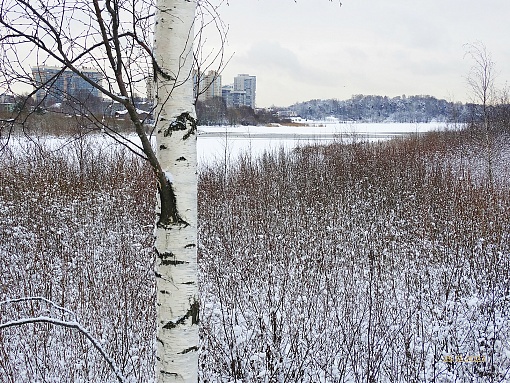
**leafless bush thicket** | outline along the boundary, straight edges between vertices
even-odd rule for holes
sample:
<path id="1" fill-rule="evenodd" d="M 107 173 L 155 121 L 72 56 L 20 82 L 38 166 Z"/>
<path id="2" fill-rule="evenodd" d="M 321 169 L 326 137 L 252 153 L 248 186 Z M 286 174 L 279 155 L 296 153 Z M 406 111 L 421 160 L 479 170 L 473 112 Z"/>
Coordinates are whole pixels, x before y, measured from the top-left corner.
<path id="1" fill-rule="evenodd" d="M 152 257 L 154 196 L 151 191 L 153 181 L 150 170 L 144 162 L 123 150 L 108 148 L 94 141 L 80 140 L 63 150 L 32 145 L 4 149 L 0 163 L 0 301 L 21 297 L 44 297 L 75 313 L 77 321 L 87 328 L 119 366 L 130 382 L 147 382 L 153 374 L 154 300 L 154 283 Z M 0 330 L 0 382 L 38 381 L 53 382 L 108 382 L 116 380 L 106 361 L 81 333 L 72 329 L 46 324 L 28 324 Z M 0 308 L 1 322 L 44 316 L 65 320 L 44 301 L 22 301 L 15 303 L 1 303 Z"/>
<path id="2" fill-rule="evenodd" d="M 509 378 L 510 357 L 508 280 L 510 276 L 509 245 L 510 188 L 507 182 L 495 182 L 500 186 L 491 190 L 485 186 L 484 157 L 479 148 L 470 146 L 472 132 L 446 132 L 385 143 L 304 147 L 290 154 L 280 153 L 266 154 L 256 161 L 241 158 L 226 177 L 219 168 L 202 172 L 200 180 L 201 243 L 203 352 L 201 360 L 203 380 L 211 382 L 247 381 L 252 382 L 389 382 L 504 381 Z M 459 357 L 476 359 L 480 362 L 460 362 Z"/>
<path id="3" fill-rule="evenodd" d="M 200 366 L 201 382 L 417 382 L 447 382 L 452 381 L 495 382 L 508 380 L 510 363 L 509 302 L 509 186 L 504 166 L 498 163 L 508 159 L 508 139 L 500 136 L 499 152 L 495 153 L 494 188 L 487 188 L 483 146 L 473 146 L 478 131 L 443 132 L 383 143 L 302 147 L 291 153 L 266 154 L 255 161 L 243 156 L 226 171 L 222 165 L 202 170 L 199 183 L 201 294 L 201 349 Z M 147 382 L 153 377 L 154 289 L 152 256 L 154 209 L 150 170 L 131 154 L 102 146 L 93 141 L 80 141 L 64 150 L 55 151 L 50 147 L 12 147 L 2 153 L 0 180 L 0 302 L 18 297 L 42 296 L 76 313 L 79 321 L 97 338 L 131 382 Z M 0 381 L 116 381 L 114 374 L 93 346 L 79 332 L 46 324 L 31 324 L 0 330 Z M 26 301 L 0 305 L 1 322 L 40 315 L 63 318 L 66 314 L 41 301 Z"/>

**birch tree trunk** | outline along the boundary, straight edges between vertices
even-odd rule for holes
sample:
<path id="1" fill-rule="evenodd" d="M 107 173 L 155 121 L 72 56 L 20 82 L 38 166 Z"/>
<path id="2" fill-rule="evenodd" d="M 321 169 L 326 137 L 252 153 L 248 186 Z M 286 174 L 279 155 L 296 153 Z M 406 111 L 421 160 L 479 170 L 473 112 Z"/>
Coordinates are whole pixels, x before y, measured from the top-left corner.
<path id="1" fill-rule="evenodd" d="M 158 0 L 154 41 L 155 68 L 157 155 L 161 168 L 159 179 L 159 214 L 156 230 L 156 250 L 157 256 L 155 268 L 157 283 L 157 309 L 156 372 L 157 382 L 197 382 L 198 372 L 198 332 L 199 312 L 197 274 L 197 185 L 196 118 L 193 101 L 193 28 L 196 6 L 196 0 Z"/>

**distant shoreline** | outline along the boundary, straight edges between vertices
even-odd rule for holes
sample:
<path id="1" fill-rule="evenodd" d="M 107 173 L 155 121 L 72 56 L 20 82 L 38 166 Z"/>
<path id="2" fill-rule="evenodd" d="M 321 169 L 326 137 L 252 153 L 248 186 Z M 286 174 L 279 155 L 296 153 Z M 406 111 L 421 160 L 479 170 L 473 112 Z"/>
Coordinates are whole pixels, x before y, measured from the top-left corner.
<path id="1" fill-rule="evenodd" d="M 330 140 L 335 138 L 340 140 L 343 138 L 349 139 L 358 138 L 374 138 L 381 139 L 388 138 L 388 139 L 406 136 L 407 135 L 416 134 L 416 132 L 385 132 L 377 133 L 371 132 L 349 133 L 319 133 L 315 134 L 305 133 L 301 134 L 297 133 L 253 133 L 233 132 L 199 132 L 199 139 L 206 138 L 216 138 L 239 139 L 284 139 L 301 140 L 299 139 L 308 140 Z"/>

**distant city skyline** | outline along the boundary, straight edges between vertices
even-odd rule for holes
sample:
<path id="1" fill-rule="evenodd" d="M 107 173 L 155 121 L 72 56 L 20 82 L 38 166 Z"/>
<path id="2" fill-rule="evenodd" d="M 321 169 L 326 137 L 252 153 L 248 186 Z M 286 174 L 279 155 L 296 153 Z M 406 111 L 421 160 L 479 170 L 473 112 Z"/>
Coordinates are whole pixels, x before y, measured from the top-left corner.
<path id="1" fill-rule="evenodd" d="M 255 73 L 257 77 L 257 107 L 284 106 L 313 99 L 336 99 L 345 100 L 356 94 L 389 96 L 408 95 L 428 95 L 453 101 L 473 102 L 466 78 L 474 62 L 466 55 L 466 44 L 482 42 L 492 56 L 496 69 L 496 85 L 502 88 L 510 78 L 510 44 L 505 40 L 510 32 L 510 2 L 506 0 L 491 0 L 467 3 L 463 0 L 412 2 L 405 0 L 343 0 L 340 7 L 339 1 L 317 0 L 231 0 L 219 7 L 218 11 L 229 30 L 224 57 L 231 60 L 220 74 L 225 78 L 233 78 L 240 73 Z M 27 84 L 11 89 L 16 92 L 30 92 L 34 89 Z M 214 38 L 210 38 L 208 49 L 218 52 Z M 223 0 L 211 0 L 216 3 Z"/>
<path id="2" fill-rule="evenodd" d="M 32 74 L 34 81 L 38 88 L 34 96 L 35 103 L 47 106 L 57 103 L 61 103 L 70 98 L 77 99 L 84 101 L 88 99 L 96 101 L 101 97 L 100 91 L 91 84 L 70 70 L 63 70 L 59 67 L 42 65 L 32 67 Z M 83 68 L 82 73 L 95 83 L 101 85 L 103 74 L 96 70 Z"/>
<path id="3" fill-rule="evenodd" d="M 466 55 L 466 44 L 482 42 L 486 47 L 496 65 L 497 83 L 501 88 L 510 77 L 510 46 L 506 41 L 510 28 L 507 18 L 510 13 L 510 3 L 506 0 L 488 0 L 484 2 L 466 2 L 461 0 L 416 2 L 405 0 L 380 1 L 376 0 L 343 0 L 341 8 L 338 1 L 316 0 L 281 1 L 267 0 L 233 0 L 219 8 L 220 15 L 229 28 L 225 51 L 226 57 L 233 56 L 221 75 L 225 78 L 234 77 L 238 72 L 256 73 L 258 78 L 257 107 L 287 106 L 297 102 L 318 98 L 348 99 L 355 94 L 396 96 L 425 94 L 454 101 L 470 102 L 470 92 L 466 80 L 473 63 Z"/>
<path id="4" fill-rule="evenodd" d="M 222 75 L 212 69 L 206 73 L 200 73 L 195 70 L 193 76 L 195 96 L 198 90 L 198 100 L 203 102 L 211 99 L 215 97 L 221 97 L 227 107 L 234 107 L 247 106 L 253 109 L 256 109 L 256 76 L 247 74 L 239 74 L 233 78 L 233 82 L 223 86 Z"/>

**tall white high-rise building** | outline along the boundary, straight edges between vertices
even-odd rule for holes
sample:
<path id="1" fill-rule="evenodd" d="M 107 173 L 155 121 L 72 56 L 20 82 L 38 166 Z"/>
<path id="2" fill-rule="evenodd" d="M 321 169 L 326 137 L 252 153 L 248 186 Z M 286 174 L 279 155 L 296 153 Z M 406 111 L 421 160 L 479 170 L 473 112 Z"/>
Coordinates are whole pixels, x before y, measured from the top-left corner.
<path id="1" fill-rule="evenodd" d="M 198 101 L 204 101 L 210 99 L 214 97 L 221 97 L 222 95 L 221 75 L 217 72 L 212 70 L 205 74 L 194 72 L 194 78 L 195 96 L 198 91 Z"/>
<path id="2" fill-rule="evenodd" d="M 255 102 L 256 94 L 256 76 L 251 76 L 248 74 L 240 74 L 234 78 L 234 92 L 245 92 L 244 101 L 243 105 L 249 106 L 254 109 L 256 104 Z"/>

